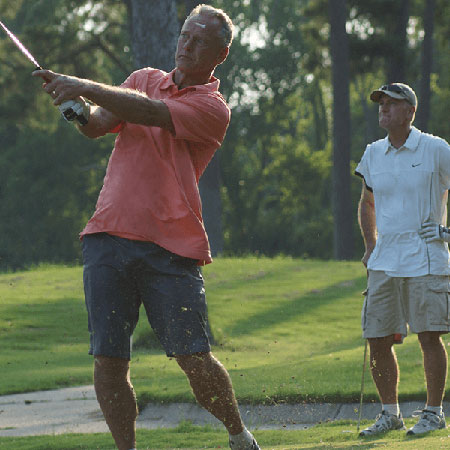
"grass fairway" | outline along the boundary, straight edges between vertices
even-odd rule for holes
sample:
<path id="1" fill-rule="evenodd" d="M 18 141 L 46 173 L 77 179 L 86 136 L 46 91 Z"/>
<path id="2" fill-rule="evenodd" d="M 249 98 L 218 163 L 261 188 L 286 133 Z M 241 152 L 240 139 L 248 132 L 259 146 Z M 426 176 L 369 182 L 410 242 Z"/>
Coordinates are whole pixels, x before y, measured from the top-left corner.
<path id="1" fill-rule="evenodd" d="M 254 433 L 263 450 L 333 449 L 346 450 L 354 449 L 367 450 L 377 448 L 421 450 L 428 450 L 449 449 L 450 441 L 447 430 L 440 430 L 427 437 L 414 438 L 406 437 L 405 431 L 395 431 L 378 438 L 357 438 L 355 422 L 335 422 L 317 426 L 307 430 L 261 430 Z M 224 430 L 211 427 L 197 427 L 186 422 L 174 429 L 144 430 L 138 430 L 137 437 L 140 450 L 175 449 L 209 449 L 228 448 L 227 436 Z M 47 436 L 16 438 L 0 438 L 0 450 L 20 449 L 25 450 L 92 450 L 96 449 L 109 450 L 114 448 L 113 439 L 107 434 L 94 434 L 86 435 L 74 434 L 70 435 Z M 407 425 L 412 425 L 413 421 L 407 421 Z"/>
<path id="2" fill-rule="evenodd" d="M 211 325 L 218 344 L 212 350 L 229 370 L 239 402 L 268 403 L 311 401 L 357 401 L 359 397 L 363 348 L 360 328 L 361 292 L 365 287 L 365 270 L 359 262 L 330 262 L 281 258 L 220 258 L 204 269 Z M 78 267 L 44 266 L 32 270 L 0 275 L 0 394 L 4 394 L 87 384 L 92 382 L 92 358 L 87 355 L 88 337 L 82 285 L 82 269 Z M 406 438 L 405 432 L 393 432 L 380 438 L 357 439 L 355 422 L 335 422 L 300 431 L 276 430 L 256 430 L 256 436 L 264 449 L 364 449 L 381 448 L 431 450 L 450 447 L 447 429 L 437 432 L 425 438 Z M 133 353 L 132 377 L 141 405 L 148 402 L 194 401 L 188 383 L 174 361 L 165 357 L 161 350 L 140 348 Z M 139 449 L 200 448 L 227 448 L 227 434 L 222 428 L 198 427 L 185 423 L 176 429 L 138 430 Z M 110 434 L 92 434 L 11 438 L 0 438 L 0 449 L 112 449 L 114 445 Z M 421 356 L 416 337 L 409 337 L 397 349 L 402 374 L 400 386 L 401 400 L 425 399 Z M 148 331 L 147 320 L 143 317 L 135 333 L 136 341 L 142 340 Z M 367 377 L 365 399 L 376 399 L 374 385 Z"/>
<path id="3" fill-rule="evenodd" d="M 212 350 L 229 370 L 240 402 L 261 403 L 311 401 L 359 401 L 363 344 L 360 328 L 361 292 L 365 287 L 365 270 L 359 262 L 313 261 L 281 258 L 219 258 L 204 270 L 211 325 L 218 344 Z M 82 269 L 77 267 L 44 266 L 28 271 L 0 275 L 0 394 L 5 394 L 86 384 L 92 381 L 92 359 L 87 353 L 88 337 L 82 285 Z M 188 383 L 174 360 L 168 359 L 160 349 L 140 349 L 133 352 L 132 378 L 141 404 L 148 402 L 194 401 Z M 415 336 L 410 336 L 397 349 L 401 369 L 400 400 L 424 399 L 424 387 L 421 354 Z M 149 329 L 144 313 L 134 335 L 138 341 Z M 373 383 L 368 381 L 365 399 L 376 398 Z"/>

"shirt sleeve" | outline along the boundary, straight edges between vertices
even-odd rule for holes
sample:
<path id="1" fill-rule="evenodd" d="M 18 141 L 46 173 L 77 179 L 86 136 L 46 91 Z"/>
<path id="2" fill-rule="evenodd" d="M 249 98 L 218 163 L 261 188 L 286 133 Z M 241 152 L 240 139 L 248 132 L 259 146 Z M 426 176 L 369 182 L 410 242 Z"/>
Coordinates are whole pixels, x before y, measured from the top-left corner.
<path id="1" fill-rule="evenodd" d="M 370 145 L 368 145 L 360 161 L 355 170 L 355 174 L 360 177 L 363 178 L 367 188 L 371 191 L 372 191 L 372 183 L 370 175 L 369 167 L 368 162 L 369 157 Z"/>
<path id="2" fill-rule="evenodd" d="M 450 147 L 448 143 L 443 139 L 439 143 L 439 169 L 441 182 L 446 190 L 450 190 Z"/>
<path id="3" fill-rule="evenodd" d="M 188 95 L 163 100 L 169 109 L 175 130 L 175 139 L 182 139 L 211 146 L 216 148 L 220 147 L 225 135 L 230 119 L 230 109 L 222 98 L 215 94 L 208 93 L 208 94 L 192 92 Z"/>
<path id="4" fill-rule="evenodd" d="M 136 89 L 136 78 L 139 72 L 139 70 L 131 73 L 124 81 L 124 82 L 119 86 L 123 88 Z M 108 132 L 113 134 L 118 133 L 122 130 L 126 122 L 122 121 L 120 123 L 108 131 Z"/>
<path id="5" fill-rule="evenodd" d="M 136 80 L 139 75 L 143 70 L 141 69 L 142 70 L 137 70 L 131 73 L 120 85 L 120 87 L 125 88 L 136 89 Z"/>

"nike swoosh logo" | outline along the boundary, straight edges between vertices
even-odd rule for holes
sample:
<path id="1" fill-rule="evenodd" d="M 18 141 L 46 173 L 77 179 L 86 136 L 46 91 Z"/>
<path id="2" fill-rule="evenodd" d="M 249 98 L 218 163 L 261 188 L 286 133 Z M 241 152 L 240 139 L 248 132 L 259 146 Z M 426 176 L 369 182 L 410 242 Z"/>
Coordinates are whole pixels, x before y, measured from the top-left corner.
<path id="1" fill-rule="evenodd" d="M 412 167 L 416 167 L 422 164 L 423 163 L 419 163 L 415 164 L 412 164 Z"/>

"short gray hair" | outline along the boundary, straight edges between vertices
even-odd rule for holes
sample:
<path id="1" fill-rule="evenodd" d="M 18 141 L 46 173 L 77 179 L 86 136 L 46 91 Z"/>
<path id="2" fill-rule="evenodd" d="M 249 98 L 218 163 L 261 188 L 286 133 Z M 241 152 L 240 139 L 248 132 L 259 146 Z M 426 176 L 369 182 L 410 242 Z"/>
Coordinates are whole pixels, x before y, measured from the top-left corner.
<path id="1" fill-rule="evenodd" d="M 221 9 L 215 8 L 210 5 L 204 4 L 198 4 L 191 12 L 186 19 L 186 21 L 192 17 L 196 15 L 202 14 L 211 16 L 217 18 L 221 22 L 222 26 L 219 34 L 225 48 L 231 45 L 233 37 L 233 29 L 234 27 L 232 21 L 228 15 Z"/>

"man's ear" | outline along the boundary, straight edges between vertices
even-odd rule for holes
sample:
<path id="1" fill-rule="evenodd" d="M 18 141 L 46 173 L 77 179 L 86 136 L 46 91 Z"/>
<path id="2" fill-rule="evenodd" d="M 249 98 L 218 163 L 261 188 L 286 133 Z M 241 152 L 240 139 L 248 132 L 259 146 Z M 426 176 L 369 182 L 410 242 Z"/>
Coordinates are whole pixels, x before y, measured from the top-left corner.
<path id="1" fill-rule="evenodd" d="M 219 65 L 223 63 L 226 59 L 229 53 L 229 47 L 227 46 L 228 47 L 223 47 L 220 51 L 217 58 L 217 65 Z"/>
<path id="2" fill-rule="evenodd" d="M 415 116 L 416 109 L 417 108 L 411 105 L 410 109 L 409 107 L 409 112 L 408 116 L 411 122 L 412 122 Z"/>

